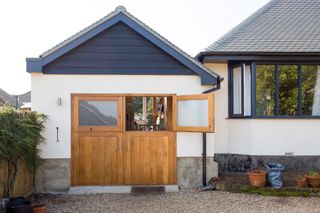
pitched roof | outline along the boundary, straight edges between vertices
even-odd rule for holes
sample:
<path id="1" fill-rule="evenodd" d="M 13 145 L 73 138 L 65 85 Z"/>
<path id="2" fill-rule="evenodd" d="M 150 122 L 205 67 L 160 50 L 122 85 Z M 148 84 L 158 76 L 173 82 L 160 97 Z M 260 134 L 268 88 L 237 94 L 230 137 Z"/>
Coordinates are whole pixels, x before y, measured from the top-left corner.
<path id="1" fill-rule="evenodd" d="M 27 92 L 23 94 L 17 95 L 19 100 L 20 105 L 22 105 L 24 103 L 31 103 L 31 91 Z"/>
<path id="2" fill-rule="evenodd" d="M 13 106 L 17 105 L 16 104 L 16 99 L 12 96 L 0 88 L 0 106 L 7 104 Z"/>
<path id="3" fill-rule="evenodd" d="M 271 0 L 271 1 L 226 34 L 207 48 L 206 52 L 248 52 L 252 53 L 267 52 L 298 53 L 320 53 L 320 0 Z"/>
<path id="4" fill-rule="evenodd" d="M 128 12 L 127 12 L 125 8 L 119 5 L 116 10 L 112 12 L 95 23 L 86 28 L 78 33 L 72 36 L 56 46 L 41 54 L 39 58 L 27 58 L 27 72 L 42 72 L 42 67 L 56 59 L 72 49 L 78 46 L 89 39 L 93 37 L 104 30 L 121 21 L 133 28 L 163 50 L 197 74 L 201 76 L 201 82 L 204 84 L 214 84 L 218 83 L 219 76 L 215 73 L 209 69 L 205 67 L 199 62 L 192 57 L 187 54 L 142 22 Z"/>
<path id="5" fill-rule="evenodd" d="M 20 106 L 31 103 L 31 91 L 25 93 L 20 95 L 11 95 L 5 91 L 0 88 L 0 106 L 7 104 L 11 106 L 16 106 L 16 96 L 18 99 L 18 107 L 22 107 Z"/>

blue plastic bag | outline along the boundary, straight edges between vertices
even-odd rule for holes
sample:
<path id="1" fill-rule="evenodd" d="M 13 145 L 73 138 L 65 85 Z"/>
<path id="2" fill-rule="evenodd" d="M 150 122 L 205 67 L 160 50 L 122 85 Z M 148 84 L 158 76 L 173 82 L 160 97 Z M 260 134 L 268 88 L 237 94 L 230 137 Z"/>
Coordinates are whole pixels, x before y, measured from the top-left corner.
<path id="1" fill-rule="evenodd" d="M 269 183 L 270 181 L 271 186 L 277 189 L 279 189 L 283 186 L 282 175 L 282 171 L 285 169 L 284 165 L 276 162 L 269 162 L 265 164 L 265 167 L 267 171 L 268 177 Z"/>

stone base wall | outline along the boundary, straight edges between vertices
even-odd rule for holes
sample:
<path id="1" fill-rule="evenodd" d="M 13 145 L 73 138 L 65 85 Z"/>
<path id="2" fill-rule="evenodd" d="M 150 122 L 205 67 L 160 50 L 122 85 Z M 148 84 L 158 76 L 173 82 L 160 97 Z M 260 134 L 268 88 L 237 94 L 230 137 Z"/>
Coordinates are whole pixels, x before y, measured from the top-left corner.
<path id="1" fill-rule="evenodd" d="M 46 159 L 44 165 L 40 166 L 42 167 L 37 171 L 35 180 L 36 180 L 35 188 L 36 192 L 63 192 L 68 191 L 68 190 L 70 186 L 70 159 Z"/>
<path id="2" fill-rule="evenodd" d="M 70 159 L 46 159 L 44 165 L 37 171 L 35 188 L 36 192 L 65 192 L 69 190 L 70 184 Z M 177 160 L 177 185 L 185 187 L 202 187 L 202 157 L 178 157 Z M 207 181 L 209 181 L 211 177 L 214 177 L 218 175 L 218 163 L 214 162 L 213 157 L 207 157 Z"/>
<path id="3" fill-rule="evenodd" d="M 219 165 L 219 173 L 230 172 L 246 172 L 251 169 L 259 167 L 263 167 L 265 162 L 274 161 L 284 164 L 285 168 L 285 171 L 304 172 L 310 170 L 320 170 L 320 156 L 260 156 L 252 155 L 230 154 L 215 154 L 214 159 Z"/>
<path id="4" fill-rule="evenodd" d="M 184 187 L 190 187 L 192 188 L 197 187 L 201 187 L 202 185 L 202 157 L 178 157 L 177 160 L 177 184 Z M 213 159 L 213 157 L 207 157 L 207 182 L 209 181 L 211 177 L 215 177 L 218 176 L 218 165 Z"/>

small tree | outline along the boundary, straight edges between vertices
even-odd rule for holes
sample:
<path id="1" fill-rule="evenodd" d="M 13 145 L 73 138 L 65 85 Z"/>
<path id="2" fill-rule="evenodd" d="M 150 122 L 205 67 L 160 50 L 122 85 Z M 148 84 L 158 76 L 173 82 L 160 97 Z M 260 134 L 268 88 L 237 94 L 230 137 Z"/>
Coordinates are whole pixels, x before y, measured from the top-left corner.
<path id="1" fill-rule="evenodd" d="M 19 162 L 24 161 L 30 171 L 34 174 L 36 169 L 41 165 L 42 161 L 40 157 L 40 152 L 38 145 L 45 142 L 44 138 L 42 137 L 41 133 L 44 128 L 44 123 L 47 117 L 47 116 L 33 112 L 22 112 L 15 110 L 12 107 L 6 106 L 0 108 L 0 162 L 4 161 L 7 163 L 8 173 L 8 178 L 6 182 L 5 191 L 5 197 L 11 197 L 13 189 L 16 179 L 19 168 Z"/>

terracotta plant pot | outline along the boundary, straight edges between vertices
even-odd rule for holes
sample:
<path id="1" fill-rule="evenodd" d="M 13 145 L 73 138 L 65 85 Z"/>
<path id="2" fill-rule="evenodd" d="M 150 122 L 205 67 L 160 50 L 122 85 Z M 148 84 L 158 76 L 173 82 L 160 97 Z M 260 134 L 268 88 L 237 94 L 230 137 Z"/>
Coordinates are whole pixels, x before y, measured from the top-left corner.
<path id="1" fill-rule="evenodd" d="M 267 173 L 265 171 L 261 170 L 252 170 L 254 171 L 250 171 L 247 173 L 249 178 L 250 184 L 255 187 L 264 187 L 265 185 L 266 179 L 266 175 Z"/>
<path id="2" fill-rule="evenodd" d="M 297 178 L 296 181 L 297 186 L 301 187 L 302 188 L 306 186 L 306 178 Z"/>
<path id="3" fill-rule="evenodd" d="M 46 209 L 44 204 L 38 204 L 33 206 L 32 207 L 32 213 L 45 213 L 46 211 Z"/>
<path id="4" fill-rule="evenodd" d="M 319 187 L 320 185 L 320 176 L 311 176 L 306 174 L 305 176 L 309 185 L 312 187 Z"/>

